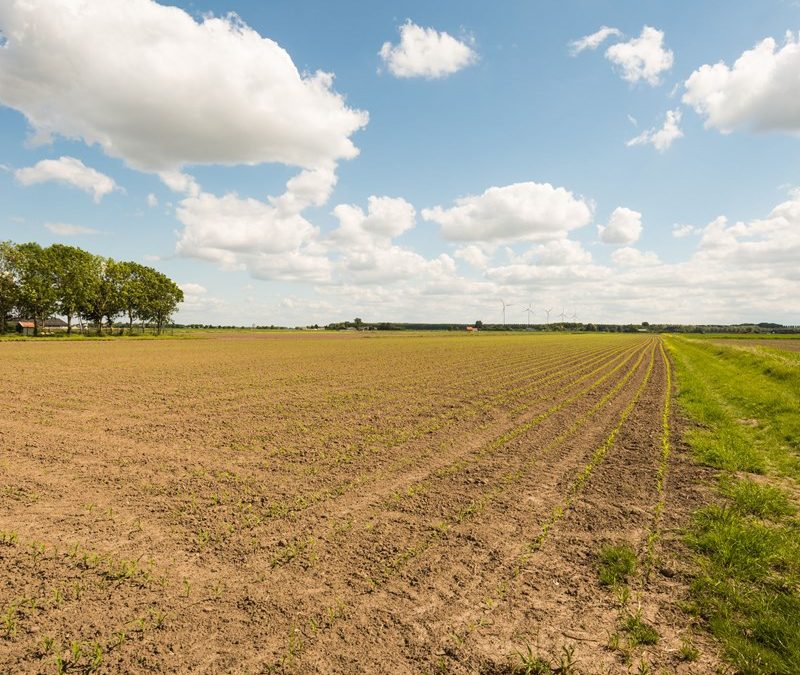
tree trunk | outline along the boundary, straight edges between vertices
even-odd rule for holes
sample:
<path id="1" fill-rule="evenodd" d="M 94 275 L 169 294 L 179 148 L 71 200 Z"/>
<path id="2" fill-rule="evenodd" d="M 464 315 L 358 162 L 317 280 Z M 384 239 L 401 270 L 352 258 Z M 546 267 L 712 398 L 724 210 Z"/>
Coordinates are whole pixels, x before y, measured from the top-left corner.
<path id="1" fill-rule="evenodd" d="M 72 316 L 71 314 L 67 314 L 67 334 L 69 337 L 72 333 Z"/>
<path id="2" fill-rule="evenodd" d="M 133 314 L 131 310 L 128 311 L 129 321 L 129 334 L 133 336 Z"/>
<path id="3" fill-rule="evenodd" d="M 39 333 L 38 328 L 39 322 L 35 311 L 34 313 L 33 319 L 34 325 L 34 330 L 33 335 L 37 337 Z"/>

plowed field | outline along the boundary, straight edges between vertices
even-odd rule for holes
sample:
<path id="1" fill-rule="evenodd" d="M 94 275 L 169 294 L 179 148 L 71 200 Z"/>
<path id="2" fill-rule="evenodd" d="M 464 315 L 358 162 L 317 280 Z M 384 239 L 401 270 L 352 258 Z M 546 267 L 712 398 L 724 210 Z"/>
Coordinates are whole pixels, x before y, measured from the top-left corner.
<path id="1" fill-rule="evenodd" d="M 704 474 L 686 460 L 676 440 L 670 402 L 671 368 L 658 337 L 643 335 L 474 335 L 252 334 L 192 340 L 79 342 L 17 342 L 0 344 L 4 377 L 0 399 L 0 671 L 388 672 L 512 672 L 528 653 L 569 658 L 581 672 L 622 671 L 646 661 L 654 668 L 706 670 L 715 664 L 708 655 L 687 667 L 677 655 L 688 629 L 678 607 L 685 595 L 677 530 L 700 501 Z M 598 583 L 598 551 L 603 544 L 629 543 L 640 559 L 625 598 Z M 625 618 L 635 615 L 657 630 L 656 645 L 614 646 Z"/>

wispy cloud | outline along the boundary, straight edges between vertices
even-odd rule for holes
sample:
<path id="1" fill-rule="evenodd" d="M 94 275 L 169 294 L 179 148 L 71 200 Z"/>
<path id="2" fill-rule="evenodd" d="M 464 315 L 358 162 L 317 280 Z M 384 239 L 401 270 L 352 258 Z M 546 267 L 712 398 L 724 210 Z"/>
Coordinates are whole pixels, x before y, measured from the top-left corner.
<path id="1" fill-rule="evenodd" d="M 61 223 L 45 223 L 44 227 L 51 232 L 58 235 L 66 236 L 93 235 L 102 234 L 102 231 L 95 229 L 83 226 Z"/>

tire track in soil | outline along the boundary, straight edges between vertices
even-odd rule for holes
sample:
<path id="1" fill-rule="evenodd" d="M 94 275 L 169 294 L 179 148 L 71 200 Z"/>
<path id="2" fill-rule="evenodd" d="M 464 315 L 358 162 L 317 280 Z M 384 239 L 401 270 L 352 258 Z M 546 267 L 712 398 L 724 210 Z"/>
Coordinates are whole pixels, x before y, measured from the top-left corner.
<path id="1" fill-rule="evenodd" d="M 76 537 L 101 533 L 88 531 L 85 522 L 76 532 L 70 525 L 81 525 L 87 504 L 94 503 L 99 514 L 115 508 L 117 517 L 125 521 L 129 531 L 137 523 L 145 522 L 150 530 L 152 513 L 138 511 L 126 514 L 126 507 L 132 506 L 142 494 L 119 493 L 120 485 L 133 479 L 130 463 L 139 459 L 140 448 L 133 442 L 115 443 L 117 453 L 121 455 L 116 467 L 109 467 L 107 459 L 92 452 L 79 459 L 79 452 L 75 449 L 82 442 L 78 436 L 71 436 L 72 444 L 65 444 L 62 433 L 51 435 L 44 431 L 33 439 L 20 435 L 19 444 L 13 442 L 13 435 L 3 434 L 11 447 L 23 449 L 13 457 L 15 482 L 19 485 L 25 483 L 25 476 L 37 476 L 36 491 L 58 495 L 59 530 L 69 531 Z M 73 463 L 70 471 L 51 472 L 46 468 L 51 457 L 46 451 L 36 452 L 39 445 L 58 449 L 62 462 Z M 42 504 L 41 520 L 45 528 L 28 532 L 32 539 L 46 534 L 45 514 L 52 510 L 52 502 Z M 139 460 L 141 473 L 148 476 L 164 466 L 154 467 L 152 459 L 143 463 Z M 107 518 L 95 517 L 91 528 L 105 530 L 103 534 L 111 534 L 114 528 L 102 527 Z M 38 521 L 36 505 L 26 505 L 25 514 L 28 520 Z M 580 373 L 584 367 L 584 362 L 578 362 L 575 372 Z M 109 480 L 109 470 L 118 478 Z M 157 540 L 165 544 L 165 536 L 159 536 Z M 595 363 L 594 355 L 590 354 L 589 363 Z M 148 534 L 148 540 L 155 536 L 151 530 Z M 121 548 L 126 548 L 129 543 L 126 539 Z M 318 508 L 326 507 L 326 503 L 319 503 Z M 425 454 L 418 452 L 421 460 Z M 119 503 L 122 497 L 127 503 Z M 63 517 L 70 513 L 73 517 Z M 87 446 L 91 439 L 86 439 Z"/>
<path id="2" fill-rule="evenodd" d="M 523 638 L 553 654 L 566 644 L 573 645 L 579 669 L 589 667 L 592 672 L 617 672 L 628 669 L 620 654 L 606 647 L 624 613 L 640 611 L 643 619 L 656 628 L 660 636 L 657 646 L 634 649 L 631 658 L 634 669 L 644 660 L 655 672 L 712 672 L 721 664 L 708 638 L 694 636 L 695 643 L 703 648 L 701 661 L 690 663 L 681 662 L 679 651 L 687 620 L 679 605 L 687 598 L 688 579 L 680 577 L 669 560 L 681 549 L 678 530 L 688 522 L 691 513 L 698 505 L 697 493 L 708 472 L 696 469 L 686 455 L 668 458 L 668 465 L 663 465 L 663 414 L 672 392 L 668 388 L 670 366 L 660 342 L 652 378 L 609 451 L 593 472 L 575 501 L 530 560 L 508 595 L 515 600 L 486 613 L 492 626 L 475 630 L 475 640 L 468 651 L 470 664 L 502 662 L 502 657 L 521 647 Z M 613 592 L 599 585 L 597 555 L 602 544 L 626 542 L 640 553 L 640 566 L 646 563 L 648 540 L 661 511 L 664 517 L 672 552 L 662 551 L 658 539 L 654 543 L 655 572 L 648 578 L 641 574 L 632 585 L 633 592 L 624 609 Z M 665 471 L 671 476 L 662 509 L 658 486 Z M 688 493 L 695 493 L 692 499 L 679 498 Z"/>
<path id="3" fill-rule="evenodd" d="M 401 571 L 402 580 L 391 579 L 385 588 L 380 588 L 374 593 L 369 584 L 357 577 L 351 584 L 357 587 L 357 592 L 368 593 L 367 600 L 358 601 L 353 608 L 346 602 L 358 626 L 354 631 L 360 635 L 359 645 L 363 646 L 365 635 L 373 631 L 375 626 L 382 623 L 373 616 L 376 611 L 382 614 L 389 612 L 404 619 L 398 623 L 395 618 L 394 629 L 402 629 L 396 637 L 395 644 L 409 637 L 402 634 L 409 628 L 420 626 L 416 615 L 421 614 L 419 599 L 413 589 L 416 585 L 420 573 L 413 568 L 430 566 L 431 550 L 426 549 L 421 561 L 414 560 L 409 571 Z M 474 560 L 475 534 L 481 527 L 467 523 L 464 528 L 456 528 L 447 534 L 447 538 L 435 538 L 436 555 L 441 558 L 441 567 L 444 571 L 444 575 L 452 580 L 451 569 L 460 570 L 462 560 Z M 538 429 L 538 434 L 527 436 L 515 445 L 516 453 L 511 455 L 512 465 L 507 462 L 496 466 L 483 463 L 476 467 L 487 475 L 496 477 L 499 472 L 513 470 L 523 462 L 529 453 L 528 448 L 545 446 L 548 439 L 558 435 L 558 428 L 580 413 L 572 409 L 567 409 L 560 419 L 552 420 L 553 424 Z M 404 529 L 411 534 L 406 534 L 406 541 L 411 535 L 430 530 L 430 504 L 422 504 L 417 506 L 416 518 L 398 518 L 393 514 L 387 514 L 391 519 L 386 528 L 386 533 L 381 532 L 377 538 L 373 537 L 372 546 L 379 552 L 388 539 L 392 544 L 388 550 L 390 555 L 394 551 L 400 529 Z M 474 485 L 483 486 L 483 481 L 473 482 L 469 481 L 465 484 L 446 486 L 452 492 L 457 486 L 460 497 L 459 504 L 480 499 L 481 491 L 476 489 Z M 313 648 L 313 654 L 341 653 L 339 641 L 334 632 L 329 636 L 323 636 Z M 363 565 L 364 557 L 369 555 L 370 547 L 368 546 L 360 550 L 356 549 L 350 556 L 345 556 L 345 561 L 350 559 Z M 510 494 L 500 508 L 499 517 L 506 520 L 508 513 L 503 513 L 518 501 Z M 551 480 L 557 481 L 563 470 L 569 472 L 574 466 L 566 467 L 560 466 L 569 462 L 559 462 L 559 468 L 550 468 Z M 367 652 L 386 654 L 393 652 L 389 645 L 382 643 L 372 646 Z M 487 511 L 486 517 L 479 520 L 494 522 L 498 519 L 498 511 L 493 505 Z M 337 665 L 326 659 L 312 667 L 324 670 L 336 669 Z M 611 400 L 615 409 L 602 411 L 609 421 L 613 421 L 617 406 L 624 403 Z M 342 657 L 337 667 L 347 670 L 344 665 L 352 658 L 359 658 L 358 653 Z M 391 663 L 392 670 L 409 666 L 409 661 Z M 491 560 L 482 560 L 475 565 L 482 568 L 494 566 Z M 542 477 L 540 473 L 530 481 L 532 486 L 541 486 Z M 376 667 L 382 668 L 387 666 L 385 661 L 381 664 L 360 664 L 368 668 Z M 313 663 L 316 657 L 310 655 L 300 662 L 304 664 Z M 406 643 L 402 651 L 410 655 L 415 649 Z M 348 575 L 346 571 L 336 568 L 334 576 Z M 291 583 L 284 579 L 278 585 L 302 585 L 295 581 Z M 585 401 L 582 405 L 584 410 L 591 405 L 592 401 Z M 450 550 L 455 546 L 463 547 L 454 554 Z M 317 597 L 323 593 L 323 589 L 316 587 Z M 422 647 L 423 651 L 431 647 L 430 641 Z M 462 529 L 466 532 L 461 536 L 455 529 Z M 601 426 L 596 435 L 601 434 L 605 426 Z M 440 633 L 436 639 L 441 639 L 447 633 Z M 585 444 L 585 439 L 580 439 L 580 448 Z M 442 548 L 446 552 L 444 556 L 438 555 Z M 641 347 L 642 355 L 649 345 Z M 428 571 L 422 575 L 429 577 L 432 572 Z M 332 650 L 331 639 L 337 646 Z M 515 491 L 519 492 L 520 486 L 515 485 Z M 572 464 L 579 463 L 578 459 L 573 459 Z M 641 362 L 636 370 L 642 371 Z M 362 659 L 365 654 L 358 648 Z M 623 399 L 628 397 L 623 389 Z M 327 574 L 324 581 L 330 583 Z M 522 489 L 528 488 L 523 482 Z M 440 489 L 436 494 L 443 494 Z M 445 598 L 446 604 L 451 599 Z M 300 630 L 306 631 L 302 625 Z M 463 550 L 466 541 L 466 550 Z"/>
<path id="4" fill-rule="evenodd" d="M 213 665 L 219 666 L 232 661 L 226 659 L 225 654 L 228 653 L 228 659 L 232 658 L 236 648 L 231 648 L 226 652 L 224 645 L 226 639 L 225 635 L 231 633 L 221 624 L 216 624 L 215 628 L 219 631 L 219 637 L 210 642 L 214 643 L 220 641 L 212 647 L 208 643 L 198 650 L 206 653 L 210 650 L 222 656 L 212 658 L 208 657 L 202 658 L 198 655 L 198 664 Z M 263 618 L 276 616 L 277 611 L 262 608 L 253 613 L 251 606 L 253 599 L 249 594 L 240 592 L 235 600 L 236 605 L 239 609 L 239 620 L 246 622 L 260 615 Z M 229 568 L 217 561 L 209 566 L 210 570 L 208 576 L 209 580 L 226 576 L 229 572 L 233 572 L 235 567 Z M 198 571 L 196 558 L 192 560 L 193 556 L 187 556 L 186 569 L 197 575 Z M 85 486 L 81 480 L 74 484 L 75 492 L 82 497 L 86 496 Z M 53 488 L 64 489 L 64 476 L 60 474 L 54 477 Z M 168 532 L 161 532 L 160 543 L 169 546 L 172 533 Z M 106 531 L 102 539 L 106 541 L 113 539 L 112 532 Z M 115 491 L 107 497 L 109 503 L 115 503 Z M 191 621 L 185 621 L 184 625 L 188 631 L 192 629 Z M 120 549 L 130 548 L 124 541 Z M 235 603 L 233 598 L 225 604 L 229 606 Z M 77 506 L 82 499 L 78 498 L 72 505 Z M 99 499 L 103 498 L 98 491 L 94 496 Z M 137 450 L 133 445 L 129 451 L 133 453 Z M 494 470 L 501 470 L 503 466 L 497 466 Z M 148 538 L 153 534 L 152 530 L 147 533 Z M 132 512 L 136 515 L 141 515 L 141 512 Z M 226 622 L 230 622 L 230 616 L 227 616 Z M 113 485 L 108 488 L 115 488 L 119 486 Z M 323 609 L 328 610 L 335 605 Z M 31 475 L 36 475 L 35 469 Z M 372 501 L 372 496 L 366 498 Z M 85 471 L 87 466 L 82 467 Z M 487 433 L 486 437 L 492 435 Z"/>
<path id="5" fill-rule="evenodd" d="M 245 611 L 249 617 L 242 622 L 247 625 L 269 625 L 276 630 L 256 636 L 263 654 L 247 666 L 257 669 L 274 662 L 294 650 L 300 651 L 309 638 L 303 631 L 307 632 L 309 619 L 317 625 L 323 627 L 330 612 L 351 614 L 349 598 L 364 592 L 363 575 L 352 576 L 351 570 L 357 558 L 340 550 L 334 563 L 335 568 L 329 575 L 320 574 L 320 564 L 312 564 L 299 575 L 296 562 L 286 568 L 291 574 L 280 575 L 281 570 L 274 574 L 258 576 L 258 571 L 251 566 L 251 578 L 257 579 L 262 585 L 255 584 L 249 588 L 247 593 L 237 601 L 237 608 Z M 271 588 L 292 590 L 291 595 L 272 593 Z M 340 593 L 331 588 L 332 583 L 340 588 Z M 233 629 L 232 634 L 241 633 L 239 629 Z"/>
<path id="6" fill-rule="evenodd" d="M 15 457 L 15 473 L 19 481 L 25 474 L 36 475 L 50 483 L 48 492 L 60 494 L 58 510 L 59 514 L 72 514 L 72 517 L 60 517 L 59 528 L 72 532 L 75 539 L 92 534 L 102 534 L 111 535 L 115 527 L 105 518 L 95 518 L 91 529 L 101 529 L 90 533 L 85 522 L 79 530 L 73 530 L 70 525 L 77 526 L 81 524 L 87 504 L 91 502 L 96 503 L 98 513 L 106 512 L 110 508 L 115 509 L 117 518 L 124 521 L 129 531 L 139 523 L 143 523 L 146 530 L 139 539 L 164 544 L 175 535 L 171 532 L 165 536 L 154 531 L 152 520 L 153 513 L 137 511 L 126 514 L 126 508 L 141 502 L 141 494 L 118 492 L 121 483 L 132 479 L 130 468 L 125 460 L 115 467 L 118 480 L 106 480 L 104 485 L 98 485 L 98 476 L 108 477 L 110 468 L 104 458 L 88 455 L 80 468 L 74 466 L 70 472 L 61 471 L 47 476 L 42 475 L 41 462 L 46 461 L 47 455 L 41 455 L 41 461 L 33 461 L 21 456 Z M 416 454 L 417 464 L 429 471 L 430 466 L 426 464 L 426 446 L 431 444 L 431 440 L 425 439 L 425 445 L 416 449 L 405 449 L 404 455 Z M 63 461 L 70 454 L 76 454 L 74 450 L 55 439 L 48 439 L 44 444 L 50 447 L 61 445 Z M 399 483 L 383 490 L 384 495 L 395 489 L 408 477 L 414 475 L 406 465 Z M 141 453 L 137 444 L 127 443 L 127 455 L 132 461 Z M 143 474 L 148 475 L 158 470 L 151 461 L 144 463 L 139 463 Z M 313 505 L 308 513 L 317 513 L 328 507 L 331 500 L 325 500 Z M 498 432 L 493 428 L 474 436 L 478 442 L 493 436 Z M 29 455 L 36 453 L 29 439 L 25 444 L 24 454 Z M 26 511 L 28 517 L 36 520 L 37 507 L 33 506 Z M 33 538 L 38 538 L 47 532 L 34 531 L 26 533 Z M 295 530 L 296 514 L 292 514 L 288 524 Z M 584 362 L 579 362 L 573 372 L 580 373 L 584 368 Z M 52 503 L 43 505 L 43 514 L 51 510 Z M 129 548 L 129 536 L 122 544 L 122 549 Z M 371 492 L 365 497 L 371 501 L 378 492 Z M 117 453 L 125 453 L 123 449 L 117 442 Z M 333 490 L 332 497 L 341 497 Z M 167 530 L 175 529 L 166 523 Z M 592 356 L 589 363 L 597 363 Z M 125 503 L 120 504 L 121 498 L 125 498 Z M 359 488 L 367 487 L 362 483 Z"/>

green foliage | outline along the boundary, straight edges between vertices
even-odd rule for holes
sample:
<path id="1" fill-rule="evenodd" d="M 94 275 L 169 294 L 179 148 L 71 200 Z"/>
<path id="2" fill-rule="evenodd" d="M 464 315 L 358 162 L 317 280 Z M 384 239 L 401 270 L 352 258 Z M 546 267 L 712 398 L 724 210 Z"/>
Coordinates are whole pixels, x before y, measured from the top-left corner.
<path id="1" fill-rule="evenodd" d="M 58 244 L 53 244 L 50 248 L 54 284 L 57 296 L 57 311 L 67 317 L 68 333 L 71 333 L 72 318 L 88 305 L 92 294 L 95 290 L 95 279 L 99 271 L 99 259 L 87 252 L 75 247 Z"/>
<path id="2" fill-rule="evenodd" d="M 540 654 L 535 653 L 530 643 L 526 642 L 524 651 L 515 651 L 516 662 L 512 667 L 512 672 L 518 675 L 569 675 L 575 672 L 576 662 L 573 645 L 564 645 L 558 658 L 553 658 Z"/>
<path id="3" fill-rule="evenodd" d="M 6 330 L 6 316 L 11 313 L 18 301 L 19 287 L 15 273 L 17 258 L 16 248 L 10 241 L 0 242 L 0 335 Z"/>
<path id="4" fill-rule="evenodd" d="M 54 281 L 53 260 L 54 256 L 49 249 L 44 249 L 37 243 L 26 243 L 16 246 L 15 264 L 18 281 L 17 307 L 36 322 L 33 334 L 38 334 L 38 327 L 42 321 L 56 311 L 58 304 L 58 297 Z"/>
<path id="5" fill-rule="evenodd" d="M 679 385 L 679 403 L 701 427 L 688 436 L 697 459 L 740 475 L 742 471 L 764 474 L 757 481 L 728 474 L 720 482 L 720 503 L 696 512 L 686 541 L 698 557 L 698 569 L 691 586 L 694 612 L 702 617 L 723 646 L 725 654 L 737 671 L 748 673 L 800 673 L 800 521 L 791 494 L 781 488 L 774 477 L 793 483 L 800 477 L 800 368 L 781 354 L 722 347 L 694 340 L 669 340 L 669 346 L 675 360 Z"/>
<path id="6" fill-rule="evenodd" d="M 21 316 L 36 320 L 35 334 L 44 320 L 57 313 L 66 317 L 70 334 L 73 317 L 78 316 L 94 323 L 100 335 L 104 319 L 110 323 L 121 314 L 126 314 L 131 330 L 135 319 L 154 323 L 159 334 L 183 298 L 183 292 L 170 278 L 154 269 L 132 262 L 120 262 L 94 255 L 75 247 L 57 244 L 44 248 L 35 243 L 16 244 L 0 241 L 0 334 L 5 332 L 5 318 L 15 310 Z"/>
<path id="7" fill-rule="evenodd" d="M 616 586 L 625 582 L 635 571 L 637 563 L 636 552 L 627 544 L 603 546 L 599 554 L 599 578 L 602 585 L 609 586 Z"/>
<path id="8" fill-rule="evenodd" d="M 733 501 L 733 506 L 738 513 L 771 520 L 795 513 L 797 509 L 789 500 L 786 493 L 775 487 L 768 485 L 762 485 L 748 479 L 731 481 L 724 481 L 721 487 L 721 492 Z"/>
<path id="9" fill-rule="evenodd" d="M 631 647 L 635 647 L 641 645 L 656 645 L 659 639 L 659 636 L 656 630 L 642 619 L 641 614 L 637 613 L 629 614 L 622 620 L 621 629 L 628 635 L 628 642 Z"/>

